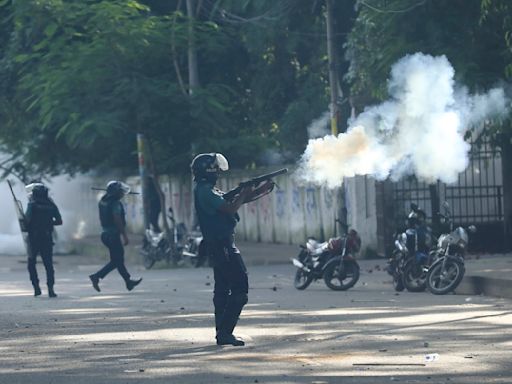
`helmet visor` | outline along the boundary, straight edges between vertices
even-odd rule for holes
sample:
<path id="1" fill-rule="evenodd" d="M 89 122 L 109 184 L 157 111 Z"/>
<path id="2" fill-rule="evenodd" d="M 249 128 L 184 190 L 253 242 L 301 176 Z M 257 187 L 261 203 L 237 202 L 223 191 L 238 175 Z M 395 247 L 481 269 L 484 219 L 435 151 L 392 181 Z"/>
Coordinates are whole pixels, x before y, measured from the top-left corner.
<path id="1" fill-rule="evenodd" d="M 32 183 L 25 186 L 25 191 L 26 189 L 27 194 L 31 194 L 33 192 L 34 188 L 39 187 L 44 187 L 44 184 L 36 182 L 34 183 Z"/>
<path id="2" fill-rule="evenodd" d="M 120 181 L 120 189 L 122 193 L 126 195 L 126 194 L 130 193 L 131 189 L 129 185 L 125 184 L 125 183 Z"/>
<path id="3" fill-rule="evenodd" d="M 215 156 L 216 157 L 215 162 L 218 167 L 221 171 L 226 171 L 229 169 L 229 165 L 227 159 L 221 154 L 220 153 L 216 153 Z"/>

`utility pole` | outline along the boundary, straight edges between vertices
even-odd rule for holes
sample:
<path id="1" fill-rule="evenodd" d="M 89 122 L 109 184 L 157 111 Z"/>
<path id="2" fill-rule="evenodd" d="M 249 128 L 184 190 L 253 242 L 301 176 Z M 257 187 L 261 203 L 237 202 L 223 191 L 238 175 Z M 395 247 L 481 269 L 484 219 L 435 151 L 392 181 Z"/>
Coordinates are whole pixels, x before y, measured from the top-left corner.
<path id="1" fill-rule="evenodd" d="M 331 120 L 331 131 L 332 135 L 338 135 L 338 126 L 340 111 L 338 100 L 342 95 L 339 86 L 337 59 L 336 52 L 337 54 L 335 38 L 333 16 L 333 0 L 326 0 L 326 13 L 327 35 L 327 45 L 329 69 L 329 78 L 331 98 L 330 110 Z"/>
<path id="2" fill-rule="evenodd" d="M 194 89 L 199 87 L 199 76 L 198 67 L 197 52 L 195 42 L 194 30 L 195 16 L 195 0 L 186 0 L 187 11 L 188 21 L 189 21 L 188 28 L 188 36 L 189 40 L 188 49 L 188 64 L 189 86 L 189 95 L 193 95 Z"/>

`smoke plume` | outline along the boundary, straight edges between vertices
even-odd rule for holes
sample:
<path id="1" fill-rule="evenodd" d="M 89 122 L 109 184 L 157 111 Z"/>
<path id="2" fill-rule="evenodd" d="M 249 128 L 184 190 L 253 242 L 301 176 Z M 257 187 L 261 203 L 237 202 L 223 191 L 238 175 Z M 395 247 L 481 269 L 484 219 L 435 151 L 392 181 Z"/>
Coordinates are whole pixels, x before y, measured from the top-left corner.
<path id="1" fill-rule="evenodd" d="M 447 183 L 455 182 L 459 173 L 466 170 L 470 145 L 463 139 L 468 130 L 479 130 L 488 119 L 504 117 L 509 112 L 510 102 L 501 88 L 494 88 L 484 94 L 471 95 L 465 87 L 457 86 L 454 81 L 454 70 L 445 56 L 434 57 L 420 53 L 403 57 L 393 66 L 388 84 L 389 100 L 379 105 L 367 108 L 358 116 L 349 122 L 347 132 L 335 136 L 329 135 L 310 139 L 299 168 L 299 177 L 307 182 L 323 185 L 333 188 L 341 185 L 343 178 L 358 175 L 371 175 L 380 180 L 390 177 L 395 180 L 405 175 L 415 174 L 419 179 L 429 182 L 440 180 Z"/>

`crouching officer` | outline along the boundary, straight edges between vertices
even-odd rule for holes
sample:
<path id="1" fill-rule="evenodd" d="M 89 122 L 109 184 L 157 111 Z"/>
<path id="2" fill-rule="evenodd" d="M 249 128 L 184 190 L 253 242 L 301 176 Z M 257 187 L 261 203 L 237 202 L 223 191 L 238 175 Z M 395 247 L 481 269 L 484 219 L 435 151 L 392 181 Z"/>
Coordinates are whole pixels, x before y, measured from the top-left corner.
<path id="1" fill-rule="evenodd" d="M 263 190 L 271 188 L 272 183 L 268 182 L 255 190 L 251 187 L 244 188 L 232 201 L 226 201 L 223 197 L 224 193 L 215 187 L 219 172 L 228 170 L 229 166 L 225 157 L 218 153 L 199 154 L 192 160 L 191 167 L 195 180 L 194 200 L 201 231 L 206 242 L 214 272 L 214 295 L 213 300 L 215 312 L 216 338 L 217 345 L 223 345 L 244 346 L 244 341 L 234 336 L 233 331 L 238 321 L 242 309 L 248 300 L 248 280 L 246 268 L 242 259 L 241 255 L 234 242 L 234 232 L 237 221 L 237 212 L 241 205 L 251 200 Z"/>
<path id="2" fill-rule="evenodd" d="M 54 288 L 55 279 L 54 275 L 53 258 L 53 230 L 55 225 L 62 225 L 62 219 L 58 207 L 48 195 L 48 189 L 43 183 L 35 182 L 26 186 L 26 189 L 29 194 L 29 199 L 25 215 L 26 225 L 28 233 L 29 247 L 28 269 L 30 277 L 34 290 L 34 296 L 41 296 L 41 291 L 36 267 L 37 255 L 40 254 L 46 271 L 48 293 L 49 297 L 53 298 L 57 297 Z"/>
<path id="3" fill-rule="evenodd" d="M 128 272 L 124 263 L 124 246 L 128 245 L 129 241 L 126 232 L 125 210 L 121 200 L 124 196 L 130 192 L 130 187 L 121 181 L 110 181 L 107 185 L 106 192 L 99 202 L 99 215 L 102 228 L 101 241 L 108 248 L 110 256 L 110 262 L 97 272 L 89 276 L 93 286 L 96 291 L 100 292 L 99 280 L 104 278 L 107 274 L 116 268 L 125 282 L 126 288 L 130 291 L 142 281 L 142 278 L 136 280 L 132 280 Z"/>

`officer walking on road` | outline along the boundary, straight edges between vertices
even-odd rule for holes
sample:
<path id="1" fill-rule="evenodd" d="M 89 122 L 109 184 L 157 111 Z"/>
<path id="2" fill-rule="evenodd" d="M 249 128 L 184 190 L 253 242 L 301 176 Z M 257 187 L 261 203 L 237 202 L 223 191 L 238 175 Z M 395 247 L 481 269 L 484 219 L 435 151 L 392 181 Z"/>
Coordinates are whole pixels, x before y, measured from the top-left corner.
<path id="1" fill-rule="evenodd" d="M 132 280 L 124 264 L 124 246 L 128 245 L 129 241 L 126 232 L 125 210 L 121 200 L 124 196 L 130 192 L 130 187 L 121 181 L 110 181 L 107 185 L 106 192 L 99 202 L 99 213 L 102 230 L 101 239 L 103 244 L 108 248 L 110 255 L 110 262 L 97 272 L 89 276 L 93 286 L 96 291 L 100 292 L 99 281 L 116 268 L 126 283 L 126 288 L 130 291 L 142 281 L 142 278 L 136 280 Z"/>
<path id="2" fill-rule="evenodd" d="M 215 187 L 219 172 L 229 170 L 228 160 L 221 154 L 217 153 L 199 154 L 192 160 L 191 167 L 195 182 L 194 194 L 195 204 L 201 231 L 206 242 L 214 272 L 214 296 L 213 300 L 215 311 L 216 339 L 217 345 L 226 345 L 241 346 L 245 345 L 244 341 L 234 336 L 233 331 L 238 321 L 242 309 L 248 300 L 248 282 L 247 271 L 240 253 L 234 242 L 234 232 L 238 217 L 237 212 L 241 205 L 252 200 L 261 193 L 272 188 L 273 182 L 268 182 L 257 188 L 249 187 L 244 188 L 232 201 L 228 201 L 223 198 L 224 193 Z"/>
<path id="3" fill-rule="evenodd" d="M 49 298 L 55 298 L 57 295 L 54 290 L 55 276 L 54 278 L 53 255 L 53 232 L 54 226 L 62 225 L 62 219 L 58 207 L 48 195 L 48 188 L 43 184 L 39 182 L 35 182 L 26 186 L 26 189 L 29 194 L 29 199 L 25 215 L 25 223 L 28 233 L 29 246 L 28 269 L 30 277 L 34 290 L 34 296 L 41 296 L 41 291 L 36 267 L 37 255 L 40 254 L 46 270 L 48 292 Z"/>

